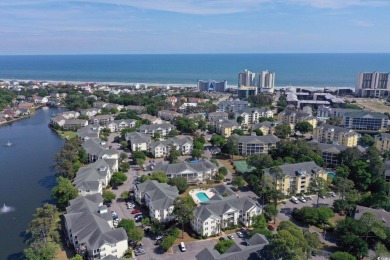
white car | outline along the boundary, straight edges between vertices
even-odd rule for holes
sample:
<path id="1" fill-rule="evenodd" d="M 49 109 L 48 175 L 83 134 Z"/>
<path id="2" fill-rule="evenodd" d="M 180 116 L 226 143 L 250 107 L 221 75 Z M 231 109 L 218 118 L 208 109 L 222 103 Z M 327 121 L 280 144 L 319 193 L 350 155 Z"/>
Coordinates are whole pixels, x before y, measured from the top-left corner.
<path id="1" fill-rule="evenodd" d="M 304 203 L 307 201 L 302 197 L 300 197 L 299 200 Z"/>
<path id="2" fill-rule="evenodd" d="M 227 237 L 232 240 L 234 240 L 234 236 L 232 235 L 228 235 Z"/>
<path id="3" fill-rule="evenodd" d="M 244 236 L 242 232 L 238 231 L 237 233 L 236 231 L 237 236 L 241 238 L 245 237 Z"/>

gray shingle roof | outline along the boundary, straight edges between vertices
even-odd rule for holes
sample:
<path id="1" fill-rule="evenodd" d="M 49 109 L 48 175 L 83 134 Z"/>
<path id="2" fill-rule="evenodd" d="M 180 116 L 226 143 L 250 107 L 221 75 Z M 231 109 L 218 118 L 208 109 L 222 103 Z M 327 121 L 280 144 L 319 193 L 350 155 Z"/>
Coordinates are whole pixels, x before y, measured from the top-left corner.
<path id="1" fill-rule="evenodd" d="M 75 178 L 72 183 L 73 183 L 78 190 L 91 191 L 97 191 L 99 187 L 99 182 L 100 184 L 101 180 L 106 178 L 106 177 L 109 173 L 109 166 L 105 160 L 97 160 L 96 162 L 92 163 L 85 167 L 81 167 L 78 171 Z"/>
<path id="2" fill-rule="evenodd" d="M 311 162 L 304 162 L 292 164 L 288 164 L 280 165 L 279 167 L 283 170 L 283 174 L 295 177 L 305 173 L 311 175 L 312 173 L 316 173 L 322 171 L 324 171 L 324 169 L 316 165 L 314 161 L 309 161 Z M 268 175 L 271 168 L 267 168 L 262 171 Z"/>
<path id="3" fill-rule="evenodd" d="M 312 145 L 318 145 L 318 146 L 321 151 L 322 152 L 335 153 L 337 154 L 344 150 L 346 150 L 348 147 L 342 145 L 334 144 L 320 143 L 316 140 L 313 140 L 309 142 Z"/>
<path id="4" fill-rule="evenodd" d="M 342 133 L 352 135 L 357 135 L 359 134 L 349 129 L 342 127 L 326 124 L 322 124 L 319 126 L 317 126 L 317 128 L 321 128 L 325 131 L 334 131 L 336 133 Z"/>
<path id="5" fill-rule="evenodd" d="M 115 244 L 118 242 L 128 239 L 126 232 L 123 228 L 112 230 L 108 222 L 108 221 L 112 220 L 112 216 L 110 212 L 100 213 L 101 209 L 108 209 L 101 206 L 95 201 L 102 201 L 102 198 L 100 194 L 95 194 L 88 196 L 80 196 L 75 199 L 70 201 L 70 206 L 66 208 L 66 213 L 64 216 L 67 226 L 71 231 L 72 235 L 77 238 L 79 244 L 85 243 L 90 250 L 99 248 L 106 243 L 111 244 Z"/>
<path id="6" fill-rule="evenodd" d="M 246 113 L 251 114 L 255 112 L 262 113 L 264 113 L 271 110 L 271 109 L 264 107 L 259 108 L 257 107 L 248 107 L 248 108 L 241 110 L 237 111 L 237 115 L 238 114 Z"/>
<path id="7" fill-rule="evenodd" d="M 385 227 L 390 228 L 390 212 L 388 212 L 383 209 L 375 209 L 357 205 L 356 208 L 354 216 L 354 219 L 360 219 L 364 213 L 369 212 L 373 213 L 380 221 L 382 221 Z"/>
<path id="8" fill-rule="evenodd" d="M 172 205 L 175 198 L 179 196 L 177 186 L 171 186 L 167 184 L 163 183 L 159 183 L 154 180 L 149 180 L 142 183 L 136 185 L 136 189 L 142 193 L 150 198 L 153 209 L 158 210 L 168 209 Z"/>
<path id="9" fill-rule="evenodd" d="M 260 143 L 267 144 L 277 144 L 275 143 L 279 142 L 279 138 L 273 135 L 267 135 L 265 136 L 239 136 L 238 143 L 242 143 L 246 144 L 250 143 L 251 144 L 262 144 Z"/>
<path id="10" fill-rule="evenodd" d="M 140 131 L 142 132 L 146 131 L 148 132 L 155 131 L 161 129 L 172 129 L 175 127 L 171 124 L 166 123 L 164 124 L 157 124 L 147 125 L 143 125 L 140 127 Z"/>
<path id="11" fill-rule="evenodd" d="M 269 127 L 273 127 L 277 125 L 279 123 L 275 122 L 265 121 L 264 122 L 258 123 L 253 125 L 253 128 L 261 128 L 263 126 Z"/>
<path id="12" fill-rule="evenodd" d="M 376 112 L 367 111 L 363 110 L 356 110 L 354 111 L 349 111 L 344 113 L 344 117 L 359 118 L 365 118 L 370 119 L 368 118 L 377 119 L 387 119 L 388 117 L 382 113 Z"/>
<path id="13" fill-rule="evenodd" d="M 137 132 L 126 133 L 126 137 L 132 144 L 149 143 L 151 141 L 151 137 L 149 135 Z"/>
<path id="14" fill-rule="evenodd" d="M 82 144 L 82 146 L 86 151 L 88 154 L 93 155 L 98 157 L 102 157 L 104 155 L 114 155 L 118 153 L 117 151 L 113 149 L 109 149 L 109 147 L 106 142 L 105 142 L 98 138 L 94 139 L 90 139 L 86 141 Z"/>
<path id="15" fill-rule="evenodd" d="M 209 248 L 204 249 L 195 256 L 197 260 L 244 260 L 244 259 L 248 260 L 261 259 L 258 253 L 269 243 L 267 239 L 262 235 L 260 234 L 256 234 L 246 242 L 249 244 L 246 246 L 239 244 L 235 244 L 230 247 L 224 254 L 221 254 L 217 251 L 213 249 Z"/>
<path id="16" fill-rule="evenodd" d="M 174 164 L 162 164 L 160 163 L 155 166 L 154 172 L 161 171 L 165 173 L 166 175 L 170 174 L 175 175 L 175 174 L 179 174 L 185 171 L 194 172 L 205 172 L 205 171 L 217 169 L 217 168 L 219 168 L 209 161 L 205 160 L 199 160 L 201 161 L 191 163 L 187 162 L 182 162 Z"/>
<path id="17" fill-rule="evenodd" d="M 92 125 L 88 125 L 77 130 L 77 136 L 80 138 L 85 139 L 87 136 L 89 139 L 98 138 L 99 138 L 99 131 L 100 127 L 98 124 L 94 124 Z"/>

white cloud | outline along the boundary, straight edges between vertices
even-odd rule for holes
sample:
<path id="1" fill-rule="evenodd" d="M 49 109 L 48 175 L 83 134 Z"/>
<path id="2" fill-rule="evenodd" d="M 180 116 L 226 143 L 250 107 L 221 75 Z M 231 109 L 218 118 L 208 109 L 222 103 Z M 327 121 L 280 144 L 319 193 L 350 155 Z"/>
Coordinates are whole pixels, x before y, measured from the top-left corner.
<path id="1" fill-rule="evenodd" d="M 316 8 L 337 9 L 341 9 L 356 6 L 369 6 L 373 7 L 380 6 L 390 6 L 390 5 L 389 1 L 383 0 L 329 0 L 283 0 L 287 3 L 295 4 L 306 5 Z"/>

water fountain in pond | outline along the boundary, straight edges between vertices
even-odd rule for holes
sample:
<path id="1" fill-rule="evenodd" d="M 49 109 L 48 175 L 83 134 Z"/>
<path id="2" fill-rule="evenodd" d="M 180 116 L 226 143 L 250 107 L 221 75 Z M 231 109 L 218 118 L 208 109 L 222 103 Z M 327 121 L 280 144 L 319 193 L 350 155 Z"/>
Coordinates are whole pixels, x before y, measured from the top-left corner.
<path id="1" fill-rule="evenodd" d="M 7 206 L 4 202 L 3 207 L 0 208 L 0 214 L 6 214 L 14 211 L 15 209 L 13 207 Z"/>

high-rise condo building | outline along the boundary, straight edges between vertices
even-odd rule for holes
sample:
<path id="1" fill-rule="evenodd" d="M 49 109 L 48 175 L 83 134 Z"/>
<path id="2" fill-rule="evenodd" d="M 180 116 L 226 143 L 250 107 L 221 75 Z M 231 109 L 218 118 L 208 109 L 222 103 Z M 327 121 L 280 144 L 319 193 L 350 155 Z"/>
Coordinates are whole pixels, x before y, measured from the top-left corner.
<path id="1" fill-rule="evenodd" d="M 255 74 L 248 70 L 243 71 L 245 72 L 240 72 L 238 75 L 238 87 L 245 86 L 255 86 Z"/>
<path id="2" fill-rule="evenodd" d="M 377 98 L 386 97 L 390 96 L 390 73 L 372 72 L 374 73 L 359 73 L 355 89 L 355 92 L 358 97 L 373 97 Z"/>
<path id="3" fill-rule="evenodd" d="M 209 81 L 202 80 L 198 80 L 197 85 L 198 91 L 208 91 L 221 92 L 225 92 L 227 88 L 227 80 L 218 82 L 214 80 L 207 80 Z"/>
<path id="4" fill-rule="evenodd" d="M 257 87 L 258 85 L 258 93 L 260 93 L 273 94 L 274 92 L 275 74 L 275 73 L 266 70 L 259 73 L 258 82 Z"/>

